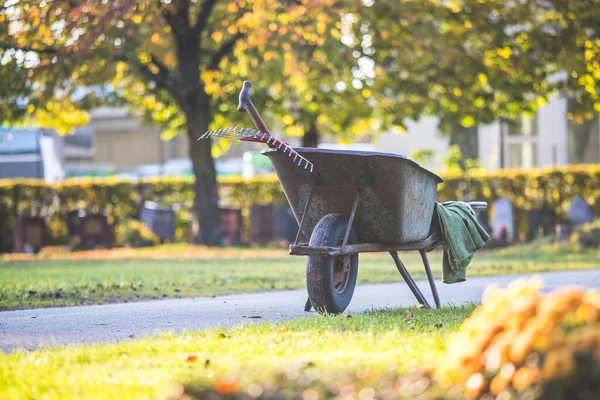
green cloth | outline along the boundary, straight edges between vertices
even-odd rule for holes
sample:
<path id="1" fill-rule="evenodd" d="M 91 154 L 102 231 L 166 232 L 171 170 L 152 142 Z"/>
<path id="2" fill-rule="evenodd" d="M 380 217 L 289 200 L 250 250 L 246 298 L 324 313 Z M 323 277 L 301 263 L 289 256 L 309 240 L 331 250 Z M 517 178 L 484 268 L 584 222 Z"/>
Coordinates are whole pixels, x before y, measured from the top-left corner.
<path id="1" fill-rule="evenodd" d="M 435 210 L 436 222 L 433 223 L 439 230 L 442 236 L 442 241 L 444 249 L 443 254 L 443 282 L 448 284 L 462 282 L 466 280 L 466 269 L 473 257 L 475 252 L 486 244 L 489 237 L 488 233 L 482 228 L 477 219 L 474 211 L 468 203 L 457 201 L 454 202 L 436 203 Z"/>

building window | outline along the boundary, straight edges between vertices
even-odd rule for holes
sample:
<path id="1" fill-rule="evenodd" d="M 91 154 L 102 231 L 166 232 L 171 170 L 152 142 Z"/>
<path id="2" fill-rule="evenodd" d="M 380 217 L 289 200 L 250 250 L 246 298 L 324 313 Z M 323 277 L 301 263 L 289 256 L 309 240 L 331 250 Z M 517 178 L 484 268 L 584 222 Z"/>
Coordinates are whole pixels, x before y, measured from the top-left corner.
<path id="1" fill-rule="evenodd" d="M 576 124 L 572 121 L 568 121 L 568 163 L 600 163 L 600 118 L 597 114 L 595 118 L 585 121 L 581 124 Z"/>
<path id="2" fill-rule="evenodd" d="M 537 157 L 537 143 L 533 142 L 525 142 L 521 143 L 512 143 L 508 144 L 508 168 L 532 168 L 536 166 L 538 162 Z"/>
<path id="3" fill-rule="evenodd" d="M 538 127 L 537 114 L 530 117 L 524 116 L 508 124 L 508 136 L 536 136 L 538 132 L 537 125 Z"/>

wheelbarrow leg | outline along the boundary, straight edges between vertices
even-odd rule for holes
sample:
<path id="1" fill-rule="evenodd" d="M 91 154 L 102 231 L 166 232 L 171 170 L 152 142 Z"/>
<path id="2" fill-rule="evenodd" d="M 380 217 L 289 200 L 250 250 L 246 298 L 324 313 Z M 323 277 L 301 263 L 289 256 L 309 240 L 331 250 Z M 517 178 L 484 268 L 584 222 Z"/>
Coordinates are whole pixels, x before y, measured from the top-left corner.
<path id="1" fill-rule="evenodd" d="M 311 303 L 310 298 L 307 298 L 307 300 L 305 304 L 304 311 L 306 312 L 310 312 L 312 308 L 312 304 Z"/>
<path id="2" fill-rule="evenodd" d="M 418 301 L 421 304 L 428 308 L 431 308 L 429 304 L 410 275 L 409 273 L 399 258 L 397 251 L 389 251 L 390 254 L 394 260 L 397 268 L 400 273 L 412 292 L 415 297 Z"/>
<path id="3" fill-rule="evenodd" d="M 437 309 L 441 307 L 439 297 L 434 278 L 432 273 L 427 255 L 425 249 L 421 249 L 419 252 L 423 261 L 424 266 L 427 276 Z"/>

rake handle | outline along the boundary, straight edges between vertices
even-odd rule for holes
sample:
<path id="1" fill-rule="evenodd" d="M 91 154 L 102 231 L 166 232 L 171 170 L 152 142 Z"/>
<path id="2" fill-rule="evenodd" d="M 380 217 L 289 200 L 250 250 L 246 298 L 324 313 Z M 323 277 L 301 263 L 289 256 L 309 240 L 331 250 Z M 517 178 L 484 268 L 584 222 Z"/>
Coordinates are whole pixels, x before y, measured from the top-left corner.
<path id="1" fill-rule="evenodd" d="M 252 84 L 250 81 L 243 81 L 243 86 L 241 92 L 240 90 L 238 111 L 243 112 L 247 112 L 252 120 L 256 128 L 261 132 L 266 133 L 271 136 L 270 132 L 256 108 L 252 102 L 250 98 L 250 92 Z"/>

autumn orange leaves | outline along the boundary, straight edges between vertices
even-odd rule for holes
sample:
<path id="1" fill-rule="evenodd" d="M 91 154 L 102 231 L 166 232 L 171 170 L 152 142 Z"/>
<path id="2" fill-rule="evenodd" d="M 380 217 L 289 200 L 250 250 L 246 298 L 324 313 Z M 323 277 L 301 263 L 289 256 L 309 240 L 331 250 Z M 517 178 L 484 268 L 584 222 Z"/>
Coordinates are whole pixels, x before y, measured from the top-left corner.
<path id="1" fill-rule="evenodd" d="M 573 288 L 556 291 L 548 295 L 541 295 L 539 281 L 514 281 L 506 290 L 491 288 L 484 294 L 484 302 L 462 326 L 449 345 L 440 374 L 450 381 L 463 385 L 468 396 L 475 398 L 488 393 L 495 396 L 505 393 L 543 391 L 558 381 L 568 381 L 558 388 L 569 388 L 568 380 L 574 381 L 589 373 L 588 364 L 598 366 L 600 362 L 600 291 L 584 291 Z"/>

